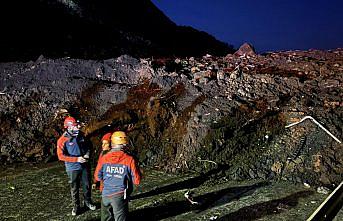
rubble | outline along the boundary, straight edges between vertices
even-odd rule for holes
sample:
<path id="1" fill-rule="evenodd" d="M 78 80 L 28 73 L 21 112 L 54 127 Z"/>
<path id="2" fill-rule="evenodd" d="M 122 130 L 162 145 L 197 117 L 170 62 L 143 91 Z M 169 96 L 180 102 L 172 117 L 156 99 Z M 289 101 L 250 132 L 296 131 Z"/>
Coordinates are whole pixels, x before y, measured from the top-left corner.
<path id="1" fill-rule="evenodd" d="M 329 51 L 295 51 L 273 52 L 262 54 L 219 57 L 208 55 L 200 57 L 161 59 L 146 58 L 140 60 L 127 56 L 101 61 L 70 59 L 48 59 L 43 57 L 33 65 L 33 62 L 21 63 L 0 63 L 0 91 L 5 92 L 0 97 L 0 129 L 1 163 L 54 160 L 55 142 L 62 129 L 61 121 L 66 111 L 84 122 L 83 130 L 94 146 L 98 145 L 102 133 L 118 128 L 125 128 L 130 124 L 135 124 L 135 129 L 130 133 L 133 151 L 140 159 L 142 166 L 152 166 L 175 172 L 189 170 L 204 171 L 223 167 L 223 175 L 228 179 L 282 179 L 312 185 L 328 185 L 342 180 L 343 151 L 340 144 L 326 135 L 328 131 L 339 140 L 342 138 L 342 115 L 343 49 Z M 326 131 L 307 120 L 286 130 L 284 126 L 300 121 L 306 116 L 312 116 Z"/>
<path id="2" fill-rule="evenodd" d="M 317 188 L 317 192 L 323 194 L 327 195 L 328 194 L 332 191 L 326 187 L 321 186 Z"/>

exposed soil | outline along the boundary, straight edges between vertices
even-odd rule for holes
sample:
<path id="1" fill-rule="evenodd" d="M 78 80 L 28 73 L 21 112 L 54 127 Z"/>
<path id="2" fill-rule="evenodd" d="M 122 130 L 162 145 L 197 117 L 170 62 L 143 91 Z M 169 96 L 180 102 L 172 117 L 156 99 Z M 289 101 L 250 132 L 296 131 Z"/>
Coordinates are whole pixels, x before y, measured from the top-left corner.
<path id="1" fill-rule="evenodd" d="M 319 186 L 325 186 L 331 189 L 343 179 L 343 155 L 342 146 L 319 127 L 309 120 L 290 128 L 284 127 L 307 116 L 311 116 L 342 141 L 343 110 L 342 91 L 343 51 L 339 49 L 330 51 L 292 51 L 257 55 L 253 53 L 220 57 L 211 56 L 170 59 L 137 59 L 127 56 L 98 61 L 63 58 L 59 59 L 48 59 L 41 57 L 36 61 L 21 63 L 17 62 L 0 64 L 1 79 L 0 84 L 0 139 L 0 152 L 1 164 L 11 164 L 21 162 L 50 162 L 56 160 L 56 141 L 62 132 L 62 120 L 68 113 L 81 121 L 83 131 L 92 145 L 92 152 L 97 155 L 100 139 L 103 134 L 117 129 L 126 130 L 131 123 L 134 127 L 129 134 L 132 153 L 137 156 L 142 166 L 154 167 L 173 173 L 209 171 L 218 167 L 226 168 L 222 175 L 231 180 L 264 179 L 285 180 Z"/>
<path id="2" fill-rule="evenodd" d="M 145 172 L 142 187 L 132 195 L 130 212 L 133 220 L 305 220 L 326 196 L 315 192 L 318 186 L 330 192 L 343 178 L 343 49 L 271 52 L 259 55 L 250 44 L 245 44 L 233 54 L 232 47 L 190 27 L 177 26 L 148 0 L 134 1 L 99 1 L 39 0 L 23 2 L 13 0 L 4 2 L 0 10 L 0 21 L 5 31 L 0 38 L 0 84 L 0 220 L 100 220 L 100 211 L 85 211 L 76 218 L 72 218 L 68 184 L 62 163 L 57 163 L 56 142 L 63 132 L 63 119 L 68 115 L 76 117 L 92 153 L 91 165 L 95 166 L 100 146 L 100 139 L 105 133 L 123 129 L 128 133 L 131 154 L 135 155 Z M 192 204 L 184 198 L 185 191 L 192 191 L 196 204 Z M 310 115 L 317 121 L 307 120 L 295 126 L 286 127 Z M 99 192 L 93 192 L 93 198 L 99 207 Z M 343 220 L 342 210 L 335 220 Z M 333 136 L 325 132 L 324 126 Z"/>

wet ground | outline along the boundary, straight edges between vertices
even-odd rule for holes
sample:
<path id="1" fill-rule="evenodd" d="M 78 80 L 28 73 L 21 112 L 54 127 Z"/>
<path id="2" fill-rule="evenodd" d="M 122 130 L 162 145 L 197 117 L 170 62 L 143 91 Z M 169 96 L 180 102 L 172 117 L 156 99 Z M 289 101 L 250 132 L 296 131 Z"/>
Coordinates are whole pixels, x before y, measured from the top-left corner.
<path id="1" fill-rule="evenodd" d="M 154 170 L 145 169 L 141 187 L 133 194 L 130 203 L 130 211 L 133 220 L 306 220 L 328 195 L 318 194 L 314 189 L 284 181 L 276 182 L 271 182 L 260 180 L 253 180 L 241 182 L 233 181 L 228 181 L 223 178 L 211 179 L 206 175 L 189 174 L 183 175 L 175 175 Z M 15 168 L 8 168 L 0 173 L 0 220 L 100 220 L 100 209 L 94 211 L 85 211 L 75 218 L 71 216 L 71 204 L 68 185 L 63 163 L 52 163 L 43 165 L 22 165 Z M 193 193 L 193 198 L 198 204 L 191 204 L 183 195 L 189 190 Z M 96 190 L 93 194 L 93 199 L 96 204 L 100 208 L 100 194 Z M 335 220 L 343 220 L 343 211 L 341 210 Z"/>

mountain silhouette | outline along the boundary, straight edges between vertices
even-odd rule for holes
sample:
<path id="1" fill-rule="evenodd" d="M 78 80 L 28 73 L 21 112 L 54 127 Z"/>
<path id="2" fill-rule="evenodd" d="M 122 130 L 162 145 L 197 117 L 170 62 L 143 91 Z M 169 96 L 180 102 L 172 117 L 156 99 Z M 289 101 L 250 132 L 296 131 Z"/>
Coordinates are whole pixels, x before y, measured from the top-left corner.
<path id="1" fill-rule="evenodd" d="M 176 25 L 149 0 L 142 0 L 138 1 L 130 0 L 121 1 L 105 0 L 35 0 L 26 1 L 12 0 L 1 3 L 0 12 L 0 21 L 2 29 L 0 40 L 0 61 L 34 60 L 41 55 L 54 58 L 67 56 L 88 59 L 103 59 L 118 56 L 122 54 L 129 54 L 136 57 L 157 56 L 199 56 L 207 53 L 215 55 L 225 55 L 233 52 L 232 47 L 225 43 L 216 40 L 213 36 L 190 27 Z"/>

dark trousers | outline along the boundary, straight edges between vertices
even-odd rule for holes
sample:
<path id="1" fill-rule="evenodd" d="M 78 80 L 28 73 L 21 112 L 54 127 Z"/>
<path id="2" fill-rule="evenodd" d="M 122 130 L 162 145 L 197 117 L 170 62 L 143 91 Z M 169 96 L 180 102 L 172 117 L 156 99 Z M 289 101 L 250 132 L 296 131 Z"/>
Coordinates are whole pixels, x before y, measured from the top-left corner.
<path id="1" fill-rule="evenodd" d="M 91 201 L 91 190 L 90 185 L 87 168 L 82 168 L 81 170 L 69 171 L 67 171 L 68 176 L 71 189 L 71 195 L 74 206 L 80 206 L 80 199 L 79 194 L 80 184 L 82 184 L 83 193 L 84 201 L 90 203 Z"/>
<path id="2" fill-rule="evenodd" d="M 101 221 L 114 221 L 112 220 L 119 221 L 125 221 L 127 220 L 128 212 L 128 200 L 123 198 L 125 197 L 121 193 L 120 195 L 116 195 L 109 197 L 102 196 L 101 215 Z M 110 210 L 112 209 L 113 211 Z"/>

